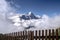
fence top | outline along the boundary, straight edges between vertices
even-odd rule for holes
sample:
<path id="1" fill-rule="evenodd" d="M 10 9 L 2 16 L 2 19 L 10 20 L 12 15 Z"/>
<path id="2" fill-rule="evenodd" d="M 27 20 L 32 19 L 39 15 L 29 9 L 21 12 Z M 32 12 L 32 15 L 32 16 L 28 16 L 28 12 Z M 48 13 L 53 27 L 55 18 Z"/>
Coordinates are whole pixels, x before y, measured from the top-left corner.
<path id="1" fill-rule="evenodd" d="M 29 30 L 31 31 L 26 31 L 15 32 L 4 34 L 0 34 L 3 35 L 9 35 L 7 36 L 11 35 L 9 36 L 16 35 L 20 35 L 21 32 L 23 33 L 24 32 L 24 33 L 28 32 L 26 33 L 30 32 L 34 32 L 34 36 L 37 31 L 37 35 L 39 32 L 40 31 L 40 35 L 42 35 L 42 32 L 45 36 L 47 32 L 47 35 L 49 35 L 49 33 L 57 32 L 55 34 L 58 32 L 58 29 L 54 30 L 55 29 L 51 29 L 47 30 L 35 30 L 33 31 Z"/>

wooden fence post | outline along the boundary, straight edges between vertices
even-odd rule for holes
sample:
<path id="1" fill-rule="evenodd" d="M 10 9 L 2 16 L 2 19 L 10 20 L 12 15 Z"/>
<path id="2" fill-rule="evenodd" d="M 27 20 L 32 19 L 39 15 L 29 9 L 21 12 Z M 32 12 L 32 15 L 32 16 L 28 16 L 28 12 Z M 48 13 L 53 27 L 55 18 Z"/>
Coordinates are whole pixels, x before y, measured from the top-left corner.
<path id="1" fill-rule="evenodd" d="M 24 40 L 25 35 L 24 34 L 24 30 L 23 32 L 23 40 Z"/>
<path id="2" fill-rule="evenodd" d="M 20 40 L 22 40 L 22 32 L 21 30 Z"/>
<path id="3" fill-rule="evenodd" d="M 28 40 L 30 40 L 30 31 L 28 31 Z"/>
<path id="4" fill-rule="evenodd" d="M 25 31 L 25 40 L 27 40 L 27 31 Z"/>
<path id="5" fill-rule="evenodd" d="M 52 40 L 54 40 L 54 29 L 52 29 Z"/>
<path id="6" fill-rule="evenodd" d="M 37 29 L 35 32 L 35 40 L 37 40 Z"/>
<path id="7" fill-rule="evenodd" d="M 56 40 L 59 40 L 58 35 L 58 29 L 56 29 Z"/>
<path id="8" fill-rule="evenodd" d="M 51 40 L 51 30 L 49 28 L 49 40 Z"/>
<path id="9" fill-rule="evenodd" d="M 34 40 L 34 31 L 31 31 L 31 40 Z"/>
<path id="10" fill-rule="evenodd" d="M 44 40 L 44 30 L 42 30 L 42 40 Z"/>
<path id="11" fill-rule="evenodd" d="M 47 30 L 45 30 L 45 40 L 47 40 Z"/>
<path id="12" fill-rule="evenodd" d="M 40 40 L 41 32 L 39 29 L 39 40 Z"/>

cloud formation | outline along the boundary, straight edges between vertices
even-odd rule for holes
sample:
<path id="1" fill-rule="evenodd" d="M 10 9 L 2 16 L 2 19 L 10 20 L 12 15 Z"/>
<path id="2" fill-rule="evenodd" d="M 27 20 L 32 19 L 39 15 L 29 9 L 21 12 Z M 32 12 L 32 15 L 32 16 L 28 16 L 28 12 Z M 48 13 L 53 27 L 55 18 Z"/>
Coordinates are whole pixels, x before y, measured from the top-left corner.
<path id="1" fill-rule="evenodd" d="M 13 9 L 11 8 L 9 3 L 8 3 L 4 0 L 0 0 L 0 33 L 8 33 L 14 31 L 12 30 L 17 31 L 17 29 L 8 18 L 8 16 L 12 15 L 13 14 L 11 10 Z"/>
<path id="2" fill-rule="evenodd" d="M 37 19 L 25 20 L 20 20 L 20 16 L 18 15 L 16 15 L 10 18 L 12 21 L 12 22 L 14 22 L 14 25 L 18 27 L 20 29 L 19 27 L 21 27 L 25 28 L 30 26 L 30 25 L 35 27 L 36 28 L 31 28 L 27 30 L 33 30 L 31 29 L 35 30 L 40 29 L 40 30 L 51 29 L 56 29 L 60 27 L 60 15 L 55 15 L 57 16 L 50 17 L 46 15 L 43 15 L 41 19 Z"/>

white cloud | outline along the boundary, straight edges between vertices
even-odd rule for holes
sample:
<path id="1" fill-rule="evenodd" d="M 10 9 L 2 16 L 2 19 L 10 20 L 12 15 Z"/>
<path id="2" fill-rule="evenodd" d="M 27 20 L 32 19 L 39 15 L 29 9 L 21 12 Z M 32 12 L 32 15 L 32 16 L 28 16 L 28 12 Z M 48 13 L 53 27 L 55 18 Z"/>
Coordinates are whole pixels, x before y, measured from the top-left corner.
<path id="1" fill-rule="evenodd" d="M 23 28 L 29 27 L 31 25 L 36 27 L 34 28 L 33 31 L 34 29 L 40 29 L 41 31 L 42 29 L 45 30 L 45 29 L 55 29 L 60 27 L 60 15 L 54 16 L 53 17 L 50 17 L 46 15 L 43 15 L 41 19 L 22 20 L 18 21 L 18 24 L 20 24 L 18 28 L 20 27 L 23 27 Z M 16 19 L 16 17 L 13 20 L 18 20 L 18 19 Z M 17 21 L 15 21 L 15 23 L 17 23 Z M 32 30 L 32 28 L 29 29 Z M 14 22 L 14 21 L 13 21 Z M 15 25 L 16 26 L 16 25 Z"/>
<path id="2" fill-rule="evenodd" d="M 14 26 L 10 20 L 9 21 L 8 17 L 10 13 L 11 11 L 12 13 L 11 9 L 12 9 L 9 4 L 10 3 L 8 3 L 4 0 L 0 0 L 0 33 L 5 33 L 15 31 L 17 31 L 18 27 L 17 29 L 16 26 Z"/>

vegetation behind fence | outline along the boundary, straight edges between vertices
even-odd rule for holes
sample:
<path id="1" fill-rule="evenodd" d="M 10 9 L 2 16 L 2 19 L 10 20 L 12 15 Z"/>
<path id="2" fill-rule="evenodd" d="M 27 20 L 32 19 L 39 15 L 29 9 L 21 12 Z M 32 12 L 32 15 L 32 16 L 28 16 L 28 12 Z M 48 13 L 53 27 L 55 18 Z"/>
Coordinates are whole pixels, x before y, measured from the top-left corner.
<path id="1" fill-rule="evenodd" d="M 60 36 L 58 34 L 58 29 L 54 30 L 55 29 L 49 30 L 51 29 L 47 30 L 41 30 L 29 31 L 24 31 L 11 33 L 5 34 L 0 34 L 0 40 L 59 40 Z"/>

